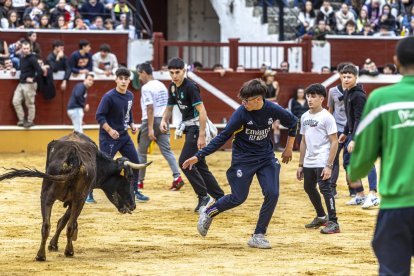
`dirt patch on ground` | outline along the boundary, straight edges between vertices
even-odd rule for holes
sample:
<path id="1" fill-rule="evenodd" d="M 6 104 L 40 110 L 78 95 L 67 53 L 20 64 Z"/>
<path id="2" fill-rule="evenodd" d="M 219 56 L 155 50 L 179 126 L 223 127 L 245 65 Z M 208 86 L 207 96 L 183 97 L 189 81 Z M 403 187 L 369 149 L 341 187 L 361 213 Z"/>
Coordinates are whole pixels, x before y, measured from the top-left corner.
<path id="1" fill-rule="evenodd" d="M 344 206 L 349 199 L 342 176 L 339 187 L 340 197 L 337 201 L 338 215 L 342 233 L 334 235 L 321 235 L 318 230 L 306 230 L 303 225 L 310 222 L 315 215 L 310 202 L 303 190 L 303 183 L 296 180 L 295 175 L 298 157 L 296 153 L 292 164 L 282 166 L 280 181 L 281 190 L 278 205 L 268 230 L 268 238 L 274 248 L 270 250 L 249 249 L 246 243 L 254 229 L 262 200 L 262 196 L 257 180 L 253 182 L 248 200 L 242 206 L 219 215 L 214 221 L 206 238 L 199 236 L 196 229 L 197 215 L 193 210 L 196 204 L 196 197 L 188 182 L 180 192 L 170 192 L 171 172 L 160 154 L 156 153 L 148 157 L 155 163 L 148 168 L 144 191 L 152 200 L 147 203 L 139 204 L 132 215 L 120 215 L 100 190 L 94 191 L 98 204 L 86 205 L 79 219 L 79 230 L 78 239 L 74 244 L 75 256 L 67 259 L 63 253 L 66 242 L 64 230 L 61 237 L 58 252 L 47 252 L 47 261 L 43 263 L 34 261 L 40 242 L 41 215 L 40 210 L 40 200 L 41 180 L 21 178 L 0 182 L 0 274 L 48 274 L 73 275 L 86 274 L 155 275 L 230 275 L 234 274 L 255 275 L 285 275 L 290 274 L 313 275 L 377 275 L 377 262 L 370 246 L 377 210 L 364 211 L 359 207 Z M 45 153 L 33 154 L 0 154 L 0 167 L 33 167 L 44 170 Z M 230 163 L 231 152 L 219 152 L 208 158 L 210 167 L 227 194 L 231 190 L 224 174 Z M 53 235 L 57 221 L 64 211 L 61 203 L 57 202 L 53 210 L 51 235 Z"/>

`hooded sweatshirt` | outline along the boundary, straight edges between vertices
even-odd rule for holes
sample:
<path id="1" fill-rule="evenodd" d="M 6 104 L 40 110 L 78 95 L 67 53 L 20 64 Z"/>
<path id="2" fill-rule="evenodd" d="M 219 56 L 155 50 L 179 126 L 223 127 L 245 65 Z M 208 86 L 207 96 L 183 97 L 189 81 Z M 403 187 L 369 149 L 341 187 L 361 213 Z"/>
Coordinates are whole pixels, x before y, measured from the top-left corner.
<path id="1" fill-rule="evenodd" d="M 357 84 L 357 85 L 350 89 L 344 91 L 344 101 L 345 109 L 347 120 L 347 124 L 345 125 L 344 132 L 345 135 L 350 135 L 354 136 L 362 115 L 363 109 L 365 105 L 367 98 L 366 94 L 361 84 Z"/>

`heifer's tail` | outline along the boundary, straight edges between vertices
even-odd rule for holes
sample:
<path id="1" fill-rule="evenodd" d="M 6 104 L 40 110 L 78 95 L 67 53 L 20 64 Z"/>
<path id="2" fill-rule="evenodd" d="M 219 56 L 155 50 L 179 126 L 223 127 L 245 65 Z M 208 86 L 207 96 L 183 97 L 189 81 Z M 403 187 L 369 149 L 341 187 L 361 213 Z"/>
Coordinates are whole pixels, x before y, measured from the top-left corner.
<path id="1" fill-rule="evenodd" d="M 4 174 L 0 175 L 0 181 L 7 179 L 12 179 L 18 177 L 34 177 L 41 178 L 53 181 L 66 181 L 70 180 L 75 177 L 78 173 L 80 168 L 79 167 L 75 167 L 66 174 L 56 175 L 52 175 L 45 173 L 39 171 L 35 169 L 16 169 L 14 168 L 6 169 L 10 171 Z"/>

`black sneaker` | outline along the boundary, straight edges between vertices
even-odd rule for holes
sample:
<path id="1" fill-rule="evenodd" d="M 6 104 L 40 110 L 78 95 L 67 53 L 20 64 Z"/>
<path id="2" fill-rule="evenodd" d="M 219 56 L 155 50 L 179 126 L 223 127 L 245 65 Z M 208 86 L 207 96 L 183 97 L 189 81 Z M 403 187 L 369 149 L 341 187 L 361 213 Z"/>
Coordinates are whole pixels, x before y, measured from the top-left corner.
<path id="1" fill-rule="evenodd" d="M 17 126 L 22 127 L 24 126 L 25 122 L 23 121 L 19 121 L 17 124 Z"/>
<path id="2" fill-rule="evenodd" d="M 35 125 L 34 124 L 33 122 L 25 122 L 24 124 L 24 128 L 29 128 Z"/>
<path id="3" fill-rule="evenodd" d="M 207 196 L 199 196 L 198 199 L 198 204 L 195 209 L 195 210 L 193 211 L 198 212 L 201 207 L 203 206 L 207 206 L 210 202 L 211 199 L 210 196 L 206 195 Z"/>
<path id="4" fill-rule="evenodd" d="M 311 223 L 305 225 L 305 228 L 312 228 L 317 229 L 322 226 L 326 225 L 326 224 L 328 221 L 328 219 L 326 215 L 324 218 L 315 217 Z"/>
<path id="5" fill-rule="evenodd" d="M 340 229 L 338 224 L 332 221 L 328 221 L 326 224 L 326 226 L 319 231 L 323 234 L 331 234 L 340 233 Z"/>

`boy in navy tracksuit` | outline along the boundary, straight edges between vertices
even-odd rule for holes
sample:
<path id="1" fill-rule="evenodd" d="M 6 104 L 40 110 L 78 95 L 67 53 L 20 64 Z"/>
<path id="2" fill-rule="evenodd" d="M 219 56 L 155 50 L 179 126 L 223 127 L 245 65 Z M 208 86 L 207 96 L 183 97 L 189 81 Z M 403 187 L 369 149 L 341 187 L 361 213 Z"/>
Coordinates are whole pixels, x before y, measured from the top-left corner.
<path id="1" fill-rule="evenodd" d="M 112 157 L 119 151 L 121 155 L 127 157 L 132 163 L 139 163 L 138 155 L 134 145 L 128 133 L 128 127 L 130 126 L 133 134 L 137 133 L 137 128 L 134 123 L 132 114 L 133 96 L 132 92 L 128 91 L 127 89 L 130 82 L 130 73 L 128 69 L 124 68 L 119 68 L 116 72 L 116 88 L 109 91 L 103 96 L 96 112 L 96 119 L 100 125 L 99 138 L 99 146 L 101 151 L 106 153 Z M 150 200 L 149 198 L 140 193 L 137 188 L 138 175 L 139 171 L 134 169 L 134 189 L 137 200 L 142 202 Z M 87 198 L 87 202 L 91 203 L 95 202 L 91 192 Z"/>
<path id="2" fill-rule="evenodd" d="M 249 246 L 259 248 L 272 248 L 264 236 L 277 203 L 279 192 L 279 178 L 280 166 L 279 161 L 275 158 L 270 134 L 273 122 L 279 120 L 285 127 L 289 128 L 289 136 L 286 148 L 282 154 L 282 162 L 287 163 L 291 160 L 297 125 L 297 118 L 291 113 L 278 105 L 264 99 L 266 92 L 266 85 L 257 78 L 244 84 L 239 93 L 239 97 L 242 101 L 242 105 L 232 115 L 225 129 L 204 148 L 198 151 L 195 155 L 184 162 L 183 167 L 190 168 L 200 160 L 219 149 L 234 134 L 231 168 L 227 172 L 227 177 L 232 190 L 232 193 L 221 198 L 213 205 L 200 208 L 200 217 L 198 223 L 198 230 L 202 237 L 206 235 L 214 216 L 241 204 L 246 200 L 253 177 L 256 174 L 264 195 L 264 201 L 260 211 L 259 217 L 255 231 L 248 243 Z"/>

